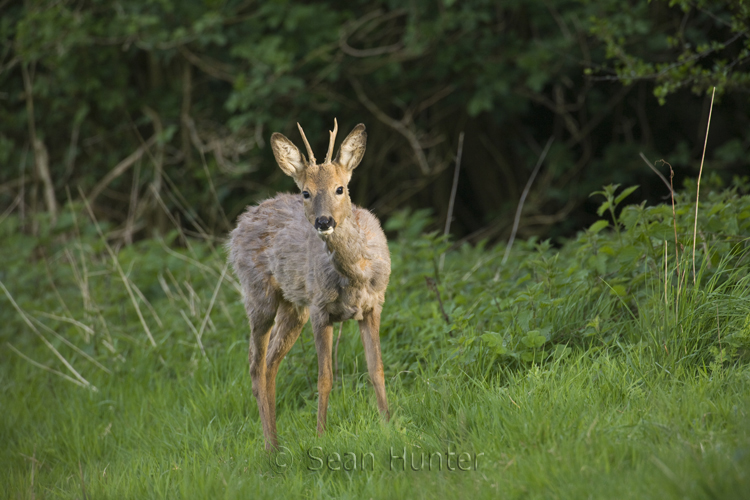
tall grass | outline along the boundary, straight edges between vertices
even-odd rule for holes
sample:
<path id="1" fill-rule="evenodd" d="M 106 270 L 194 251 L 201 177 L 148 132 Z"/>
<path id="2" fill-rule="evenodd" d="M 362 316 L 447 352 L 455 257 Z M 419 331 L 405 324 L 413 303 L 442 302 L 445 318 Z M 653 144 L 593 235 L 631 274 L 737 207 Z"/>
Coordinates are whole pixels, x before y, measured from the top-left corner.
<path id="1" fill-rule="evenodd" d="M 315 436 L 317 365 L 309 325 L 280 368 L 277 398 L 281 453 L 266 454 L 247 367 L 248 329 L 237 284 L 228 272 L 219 242 L 192 239 L 179 232 L 119 248 L 107 238 L 108 227 L 91 222 L 84 207 L 69 204 L 54 228 L 41 219 L 41 237 L 27 236 L 13 215 L 0 223 L 1 295 L 0 396 L 0 483 L 9 498 L 246 498 L 290 496 L 315 497 L 460 497 L 741 498 L 750 488 L 750 368 L 750 278 L 747 249 L 750 232 L 750 198 L 732 189 L 710 191 L 700 205 L 696 284 L 691 283 L 691 195 L 677 192 L 674 207 L 622 206 L 627 192 L 610 185 L 601 190 L 603 219 L 559 247 L 539 241 L 517 242 L 505 266 L 501 264 L 505 249 L 463 246 L 447 252 L 442 273 L 438 262 L 450 244 L 436 233 L 424 233 L 430 219 L 423 213 L 402 214 L 389 221 L 393 270 L 381 327 L 382 348 L 393 419 L 386 425 L 378 417 L 355 324 L 345 324 L 338 352 L 340 373 L 331 396 L 328 434 Z"/>

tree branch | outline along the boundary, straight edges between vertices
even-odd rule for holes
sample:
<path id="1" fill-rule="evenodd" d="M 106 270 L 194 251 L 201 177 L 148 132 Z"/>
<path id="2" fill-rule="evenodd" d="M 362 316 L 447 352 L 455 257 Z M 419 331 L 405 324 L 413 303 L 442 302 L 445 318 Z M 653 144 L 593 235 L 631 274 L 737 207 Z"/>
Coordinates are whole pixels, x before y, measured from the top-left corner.
<path id="1" fill-rule="evenodd" d="M 93 204 L 95 200 L 108 185 L 115 179 L 121 175 L 137 161 L 141 158 L 146 151 L 153 145 L 157 138 L 156 133 L 143 144 L 135 151 L 119 163 L 100 181 L 96 185 L 91 191 L 87 197 L 90 204 Z"/>
<path id="2" fill-rule="evenodd" d="M 375 117 L 401 134 L 407 139 L 415 155 L 418 164 L 423 175 L 430 175 L 430 168 L 423 150 L 415 133 L 408 128 L 403 122 L 393 119 L 377 107 L 377 105 L 370 100 L 365 93 L 360 83 L 355 79 L 351 78 L 350 81 L 360 101 Z"/>

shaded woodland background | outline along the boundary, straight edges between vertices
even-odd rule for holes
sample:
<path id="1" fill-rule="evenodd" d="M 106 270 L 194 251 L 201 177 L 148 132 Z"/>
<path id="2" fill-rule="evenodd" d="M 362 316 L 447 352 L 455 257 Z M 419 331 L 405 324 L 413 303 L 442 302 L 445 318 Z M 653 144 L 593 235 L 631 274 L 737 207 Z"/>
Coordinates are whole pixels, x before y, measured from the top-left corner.
<path id="1" fill-rule="evenodd" d="M 718 88 L 707 149 L 706 181 L 719 186 L 733 182 L 745 190 L 750 129 L 748 121 L 748 3 L 737 1 L 550 0 L 498 1 L 336 1 L 314 2 L 215 0 L 102 0 L 0 1 L 0 213 L 20 212 L 26 231 L 38 231 L 38 213 L 55 220 L 65 202 L 88 197 L 98 217 L 112 222 L 113 236 L 125 243 L 182 225 L 188 233 L 222 237 L 245 206 L 295 185 L 276 167 L 267 139 L 278 130 L 303 147 L 295 125 L 300 121 L 318 157 L 323 157 L 335 116 L 344 135 L 359 121 L 368 126 L 368 151 L 350 186 L 354 201 L 385 218 L 402 208 L 429 208 L 440 226 L 445 222 L 459 134 L 465 137 L 452 234 L 469 241 L 506 239 L 519 197 L 548 138 L 555 140 L 525 204 L 519 236 L 563 237 L 594 220 L 599 201 L 587 197 L 606 183 L 641 184 L 637 197 L 660 203 L 669 191 L 638 155 L 641 150 L 651 162 L 664 158 L 675 170 L 675 187 L 698 174 L 712 87 Z M 668 166 L 659 168 L 669 178 Z"/>

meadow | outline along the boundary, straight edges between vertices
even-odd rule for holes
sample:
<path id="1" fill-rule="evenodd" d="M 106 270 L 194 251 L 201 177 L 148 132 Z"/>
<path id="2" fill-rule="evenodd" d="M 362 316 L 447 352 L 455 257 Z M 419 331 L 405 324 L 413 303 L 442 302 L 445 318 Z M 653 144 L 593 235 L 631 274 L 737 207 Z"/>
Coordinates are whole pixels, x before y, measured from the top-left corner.
<path id="1" fill-rule="evenodd" d="M 607 186 L 598 194 L 601 220 L 564 242 L 516 241 L 506 261 L 504 245 L 461 245 L 427 230 L 432 224 L 425 212 L 401 212 L 387 222 L 393 268 L 381 325 L 381 341 L 392 420 L 384 424 L 378 415 L 355 322 L 344 323 L 337 349 L 337 370 L 325 436 L 315 435 L 317 363 L 309 324 L 280 368 L 277 398 L 281 450 L 265 453 L 257 405 L 252 395 L 247 360 L 249 331 L 238 285 L 227 266 L 223 240 L 196 231 L 174 231 L 126 246 L 112 237 L 111 228 L 90 218 L 87 206 L 69 202 L 54 226 L 44 216 L 23 220 L 15 213 L 0 219 L 0 494 L 8 498 L 475 498 L 745 498 L 750 487 L 750 200 L 743 182 L 724 187 L 716 180 L 703 186 L 694 248 L 695 185 L 690 185 L 660 206 L 639 205 L 638 190 Z"/>

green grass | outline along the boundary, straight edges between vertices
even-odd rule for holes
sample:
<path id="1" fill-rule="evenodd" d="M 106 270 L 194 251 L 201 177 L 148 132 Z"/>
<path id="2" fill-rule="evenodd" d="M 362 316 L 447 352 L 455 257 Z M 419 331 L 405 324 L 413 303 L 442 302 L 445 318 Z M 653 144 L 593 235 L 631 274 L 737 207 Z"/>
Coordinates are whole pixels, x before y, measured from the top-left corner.
<path id="1" fill-rule="evenodd" d="M 615 221 L 620 232 L 608 232 L 598 223 L 558 248 L 534 241 L 518 243 L 507 266 L 500 265 L 504 248 L 460 247 L 448 253 L 443 274 L 437 275 L 437 260 L 448 243 L 424 231 L 425 214 L 405 214 L 388 222 L 394 268 L 380 331 L 392 420 L 386 424 L 379 419 L 355 324 L 345 324 L 339 351 L 341 374 L 331 395 L 327 435 L 316 437 L 315 351 L 309 325 L 282 365 L 278 380 L 278 422 L 282 452 L 266 454 L 247 367 L 248 329 L 239 294 L 231 279 L 218 282 L 225 264 L 221 247 L 173 234 L 164 241 L 148 240 L 114 251 L 73 205 L 53 231 L 41 221 L 40 236 L 28 236 L 13 216 L 0 223 L 1 280 L 8 293 L 0 291 L 0 466 L 0 490 L 9 498 L 274 498 L 282 497 L 403 498 L 744 498 L 750 489 L 750 284 L 747 239 L 750 234 L 750 199 L 729 191 L 711 194 L 700 210 L 704 237 L 694 286 L 688 251 L 675 258 L 671 208 L 627 206 Z M 689 196 L 679 195 L 677 217 L 679 243 L 689 242 Z M 435 277 L 450 323 L 445 323 L 436 296 L 425 283 L 425 276 Z"/>

